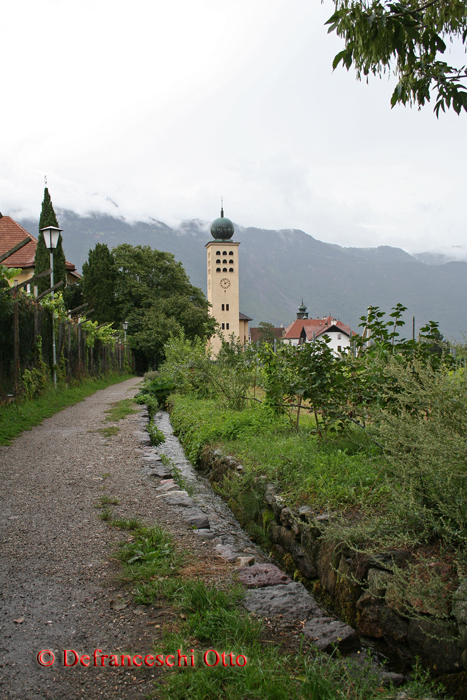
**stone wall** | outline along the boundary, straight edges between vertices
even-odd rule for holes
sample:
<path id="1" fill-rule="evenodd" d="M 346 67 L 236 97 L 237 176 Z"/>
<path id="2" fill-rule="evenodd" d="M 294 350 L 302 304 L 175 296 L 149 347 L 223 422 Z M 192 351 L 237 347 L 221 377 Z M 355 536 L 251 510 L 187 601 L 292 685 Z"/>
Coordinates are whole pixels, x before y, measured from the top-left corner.
<path id="1" fill-rule="evenodd" d="M 392 550 L 371 555 L 358 553 L 336 542 L 328 541 L 323 537 L 330 516 L 326 514 L 315 514 L 310 507 L 304 506 L 295 511 L 288 508 L 272 484 L 257 486 L 262 494 L 264 508 L 256 524 L 263 527 L 272 541 L 275 556 L 290 573 L 294 573 L 307 583 L 342 620 L 354 627 L 361 636 L 384 641 L 394 657 L 411 663 L 417 655 L 438 676 L 449 674 L 459 674 L 459 682 L 467 687 L 467 591 L 467 583 L 461 583 L 454 597 L 455 602 L 449 612 L 449 619 L 441 621 L 420 608 L 420 613 L 415 619 L 405 615 L 393 574 L 395 567 L 402 567 L 409 554 L 406 550 Z M 200 465 L 211 482 L 222 483 L 226 474 L 236 471 L 241 475 L 243 468 L 232 456 L 224 455 L 218 450 L 206 450 Z"/>

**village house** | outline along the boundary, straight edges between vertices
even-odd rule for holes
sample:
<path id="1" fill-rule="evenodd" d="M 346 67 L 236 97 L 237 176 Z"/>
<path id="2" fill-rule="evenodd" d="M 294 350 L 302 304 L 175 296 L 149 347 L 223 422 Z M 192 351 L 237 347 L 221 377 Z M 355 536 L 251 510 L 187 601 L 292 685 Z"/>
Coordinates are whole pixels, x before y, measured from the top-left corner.
<path id="1" fill-rule="evenodd" d="M 296 346 L 306 343 L 310 343 L 321 337 L 326 336 L 330 339 L 329 347 L 336 353 L 344 351 L 350 347 L 350 339 L 356 334 L 350 327 L 339 320 L 331 316 L 313 319 L 309 319 L 306 307 L 303 303 L 298 307 L 297 319 L 285 328 L 285 332 L 283 336 L 283 341 L 288 344 Z"/>
<path id="2" fill-rule="evenodd" d="M 34 276 L 35 262 L 35 256 L 37 244 L 37 239 L 11 218 L 12 217 L 0 215 L 0 256 L 6 253 L 23 240 L 28 237 L 31 241 L 11 255 L 1 263 L 8 268 L 20 268 L 21 272 L 15 278 L 19 284 L 26 281 Z M 67 284 L 74 284 L 82 277 L 76 270 L 75 265 L 67 261 L 66 264 L 67 280 Z M 25 291 L 33 291 L 28 288 L 29 284 Z"/>

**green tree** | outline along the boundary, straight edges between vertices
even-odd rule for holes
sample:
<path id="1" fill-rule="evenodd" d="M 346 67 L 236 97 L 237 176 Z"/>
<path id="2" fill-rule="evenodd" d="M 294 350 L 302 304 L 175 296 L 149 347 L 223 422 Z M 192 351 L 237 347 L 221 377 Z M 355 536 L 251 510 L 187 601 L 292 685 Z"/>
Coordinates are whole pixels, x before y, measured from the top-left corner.
<path id="1" fill-rule="evenodd" d="M 35 274 L 43 272 L 50 268 L 50 252 L 46 247 L 44 238 L 41 229 L 50 226 L 59 226 L 47 186 L 44 190 L 44 196 L 39 223 L 39 233 L 35 256 Z M 62 280 L 66 283 L 66 261 L 63 249 L 62 238 L 60 234 L 57 246 L 54 252 L 53 258 L 54 280 L 54 284 Z M 47 276 L 38 281 L 39 294 L 50 288 L 50 278 Z"/>
<path id="2" fill-rule="evenodd" d="M 260 338 L 260 343 L 267 343 L 273 345 L 276 338 L 274 331 L 274 327 L 272 323 L 266 322 L 259 322 L 258 327 Z"/>
<path id="3" fill-rule="evenodd" d="M 88 261 L 83 264 L 83 270 L 82 289 L 84 301 L 89 304 L 88 309 L 94 309 L 91 317 L 100 323 L 117 321 L 118 316 L 115 306 L 115 286 L 117 274 L 117 269 L 114 258 L 106 244 L 97 243 L 94 249 L 89 251 Z"/>
<path id="4" fill-rule="evenodd" d="M 149 246 L 132 246 L 128 244 L 120 244 L 112 252 L 117 269 L 115 287 L 115 305 L 118 323 L 126 319 L 129 323 L 128 333 L 135 356 L 138 370 L 145 370 L 149 367 L 159 365 L 164 358 L 164 346 L 171 335 L 176 336 L 183 328 L 186 338 L 191 340 L 196 337 L 205 338 L 212 334 L 216 322 L 208 313 L 208 303 L 202 291 L 191 284 L 181 263 L 176 262 L 172 254 L 151 249 Z"/>
<path id="5" fill-rule="evenodd" d="M 82 279 L 75 283 L 67 286 L 63 291 L 63 299 L 67 310 L 71 310 L 80 306 L 84 303 L 84 299 L 82 289 L 83 285 L 83 281 Z"/>
<path id="6" fill-rule="evenodd" d="M 393 0 L 334 0 L 335 12 L 328 21 L 329 33 L 334 31 L 345 40 L 345 48 L 335 56 L 333 64 L 334 69 L 340 62 L 349 70 L 354 65 L 358 77 L 391 73 L 399 79 L 391 99 L 392 106 L 398 103 L 422 106 L 429 102 L 433 93 L 437 99 L 434 110 L 438 117 L 440 109 L 452 108 L 458 115 L 462 110 L 467 111 L 467 90 L 462 81 L 467 78 L 466 66 L 454 67 L 441 60 L 447 49 L 446 40 L 458 39 L 465 46 L 467 38 L 467 3 L 463 0 Z"/>

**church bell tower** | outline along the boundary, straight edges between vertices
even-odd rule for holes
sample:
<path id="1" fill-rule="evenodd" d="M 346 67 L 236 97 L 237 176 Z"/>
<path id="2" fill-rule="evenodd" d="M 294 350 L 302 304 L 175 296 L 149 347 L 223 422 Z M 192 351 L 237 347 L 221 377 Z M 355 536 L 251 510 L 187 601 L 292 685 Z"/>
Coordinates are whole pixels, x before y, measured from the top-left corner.
<path id="1" fill-rule="evenodd" d="M 220 216 L 211 224 L 211 234 L 215 240 L 206 243 L 207 255 L 207 298 L 212 306 L 210 313 L 220 325 L 222 335 L 227 340 L 232 333 L 236 338 L 240 338 L 239 283 L 239 243 L 231 240 L 234 233 L 234 226 L 230 219 L 226 218 L 222 206 Z M 221 347 L 221 340 L 216 336 L 211 339 L 211 347 L 215 356 Z"/>

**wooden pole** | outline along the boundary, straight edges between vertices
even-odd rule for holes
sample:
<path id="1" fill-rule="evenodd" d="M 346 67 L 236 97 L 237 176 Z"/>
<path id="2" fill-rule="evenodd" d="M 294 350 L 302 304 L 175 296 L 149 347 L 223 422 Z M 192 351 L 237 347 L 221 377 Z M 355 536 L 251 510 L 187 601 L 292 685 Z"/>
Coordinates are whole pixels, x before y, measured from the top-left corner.
<path id="1" fill-rule="evenodd" d="M 35 299 L 34 306 L 34 343 L 37 343 L 37 341 L 39 334 L 39 309 L 37 300 L 38 292 L 38 287 L 34 285 L 34 295 Z"/>
<path id="2" fill-rule="evenodd" d="M 80 376 L 81 372 L 81 325 L 82 324 L 78 323 L 78 330 L 77 334 L 78 346 L 78 370 L 77 375 Z"/>
<path id="3" fill-rule="evenodd" d="M 70 380 L 71 376 L 71 322 L 69 321 L 67 322 L 68 326 L 68 330 L 67 328 L 68 333 L 67 354 L 67 377 L 68 381 Z"/>
<path id="4" fill-rule="evenodd" d="M 20 371 L 19 348 L 19 309 L 18 298 L 16 289 L 17 285 L 17 281 L 15 285 L 14 300 L 14 388 L 15 398 L 17 398 L 19 393 L 19 377 Z"/>

